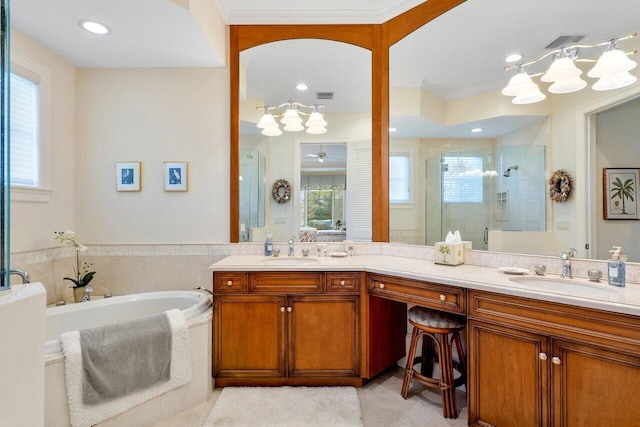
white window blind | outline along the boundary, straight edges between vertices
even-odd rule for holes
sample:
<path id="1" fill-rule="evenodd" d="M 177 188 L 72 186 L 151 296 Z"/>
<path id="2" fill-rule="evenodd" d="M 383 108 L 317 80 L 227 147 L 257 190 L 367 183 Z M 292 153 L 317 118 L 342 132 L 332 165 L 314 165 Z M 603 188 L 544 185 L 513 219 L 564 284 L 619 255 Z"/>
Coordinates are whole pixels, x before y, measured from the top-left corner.
<path id="1" fill-rule="evenodd" d="M 482 171 L 483 161 L 482 157 L 449 157 L 445 156 L 443 160 L 443 203 L 482 203 L 483 199 L 483 184 Z"/>
<path id="2" fill-rule="evenodd" d="M 12 73 L 11 78 L 10 113 L 10 179 L 12 184 L 18 184 L 30 186 L 39 186 L 39 85 L 33 81 Z"/>
<path id="3" fill-rule="evenodd" d="M 409 155 L 389 155 L 389 199 L 390 203 L 407 203 L 410 201 L 409 194 Z"/>

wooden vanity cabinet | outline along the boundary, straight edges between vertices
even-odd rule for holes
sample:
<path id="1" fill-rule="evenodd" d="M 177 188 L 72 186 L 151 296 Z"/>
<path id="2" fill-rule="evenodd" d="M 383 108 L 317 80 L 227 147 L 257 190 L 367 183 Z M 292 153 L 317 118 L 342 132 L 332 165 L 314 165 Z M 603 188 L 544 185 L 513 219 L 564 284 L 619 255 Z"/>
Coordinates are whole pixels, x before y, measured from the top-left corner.
<path id="1" fill-rule="evenodd" d="M 214 293 L 214 366 L 213 371 L 217 386 L 234 385 L 340 385 L 344 384 L 361 385 L 360 374 L 360 273 L 284 272 L 247 272 L 247 289 L 234 294 L 229 287 L 222 286 L 222 292 Z M 214 273 L 214 283 L 227 283 L 217 275 L 228 278 L 231 273 Z"/>
<path id="2" fill-rule="evenodd" d="M 640 389 L 640 321 L 638 317 L 567 305 L 470 290 L 468 294 L 468 355 L 469 373 L 468 382 L 469 426 L 636 426 L 640 415 L 640 406 L 636 402 Z"/>

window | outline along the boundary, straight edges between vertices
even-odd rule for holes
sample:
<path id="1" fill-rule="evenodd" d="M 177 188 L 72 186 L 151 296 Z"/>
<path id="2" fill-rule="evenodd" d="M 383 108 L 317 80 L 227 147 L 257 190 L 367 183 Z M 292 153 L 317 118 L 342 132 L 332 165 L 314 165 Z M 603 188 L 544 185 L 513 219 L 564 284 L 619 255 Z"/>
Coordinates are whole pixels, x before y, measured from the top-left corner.
<path id="1" fill-rule="evenodd" d="M 482 203 L 483 199 L 483 182 L 482 173 L 483 161 L 482 157 L 449 157 L 445 156 L 443 159 L 443 203 Z"/>
<path id="2" fill-rule="evenodd" d="M 400 155 L 389 155 L 389 199 L 390 203 L 406 203 L 410 202 L 409 183 L 409 156 L 405 154 Z"/>
<path id="3" fill-rule="evenodd" d="M 338 225 L 345 225 L 344 221 L 345 175 L 326 175 L 324 176 L 302 175 L 302 188 L 300 192 L 300 224 L 316 228 L 320 230 L 327 229 L 333 229 Z"/>
<path id="4" fill-rule="evenodd" d="M 11 183 L 29 186 L 39 186 L 39 178 L 39 84 L 17 74 L 11 73 L 10 106 L 10 141 Z"/>

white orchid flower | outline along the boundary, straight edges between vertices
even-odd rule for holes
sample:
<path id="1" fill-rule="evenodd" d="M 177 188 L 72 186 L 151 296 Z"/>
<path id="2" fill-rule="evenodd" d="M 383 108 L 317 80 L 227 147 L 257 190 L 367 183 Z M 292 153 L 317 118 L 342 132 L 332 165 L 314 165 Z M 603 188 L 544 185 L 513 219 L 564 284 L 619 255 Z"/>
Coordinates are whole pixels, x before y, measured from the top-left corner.
<path id="1" fill-rule="evenodd" d="M 87 251 L 88 248 L 85 245 L 81 244 L 77 244 L 76 246 L 76 250 L 81 251 Z"/>

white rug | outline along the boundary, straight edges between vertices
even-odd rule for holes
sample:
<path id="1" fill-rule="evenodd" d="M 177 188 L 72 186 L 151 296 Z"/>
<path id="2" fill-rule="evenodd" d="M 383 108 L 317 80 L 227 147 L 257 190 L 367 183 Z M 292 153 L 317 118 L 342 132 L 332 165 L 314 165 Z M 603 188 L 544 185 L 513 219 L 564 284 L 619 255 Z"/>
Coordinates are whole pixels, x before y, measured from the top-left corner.
<path id="1" fill-rule="evenodd" d="M 205 422 L 204 427 L 223 426 L 235 426 L 239 427 L 252 426 L 308 426 L 329 427 L 364 426 L 360 404 L 355 388 L 351 387 L 226 387 L 222 391 Z"/>

